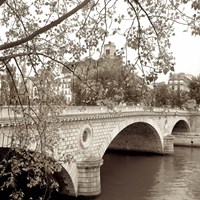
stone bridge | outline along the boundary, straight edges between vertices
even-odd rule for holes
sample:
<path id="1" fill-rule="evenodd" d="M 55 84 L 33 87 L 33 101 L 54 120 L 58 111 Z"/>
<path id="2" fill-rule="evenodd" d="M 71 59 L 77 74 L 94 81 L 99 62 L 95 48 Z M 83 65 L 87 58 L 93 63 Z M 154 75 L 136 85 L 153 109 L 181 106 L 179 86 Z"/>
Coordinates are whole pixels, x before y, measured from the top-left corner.
<path id="1" fill-rule="evenodd" d="M 63 168 L 59 177 L 59 180 L 62 186 L 62 192 L 74 196 L 91 196 L 100 194 L 101 190 L 100 173 L 100 166 L 104 163 L 102 158 L 108 148 L 113 149 L 134 151 L 155 153 L 158 154 L 173 154 L 174 150 L 174 138 L 175 138 L 181 135 L 199 135 L 200 131 L 200 114 L 197 112 L 192 112 L 177 110 L 152 109 L 150 110 L 142 108 L 132 107 L 119 107 L 113 110 L 103 107 L 67 107 L 59 117 L 57 122 L 59 134 L 62 139 L 62 141 L 55 151 L 58 150 L 64 154 L 73 156 L 73 162 L 62 164 Z M 12 127 L 2 119 L 0 135 L 0 144 L 1 148 L 9 147 L 10 141 L 8 135 L 12 133 Z M 55 160 L 57 155 L 55 154 Z"/>

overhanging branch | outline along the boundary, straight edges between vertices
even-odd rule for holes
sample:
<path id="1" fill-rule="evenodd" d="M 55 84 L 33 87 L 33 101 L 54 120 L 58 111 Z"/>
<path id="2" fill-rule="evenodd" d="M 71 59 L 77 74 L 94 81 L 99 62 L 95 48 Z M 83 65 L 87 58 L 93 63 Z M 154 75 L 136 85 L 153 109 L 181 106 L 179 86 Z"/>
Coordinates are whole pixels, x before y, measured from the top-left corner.
<path id="1" fill-rule="evenodd" d="M 89 0 L 85 0 L 76 7 L 67 13 L 61 16 L 61 17 L 47 25 L 37 30 L 28 36 L 19 40 L 13 42 L 2 44 L 4 45 L 0 45 L 0 50 L 3 50 L 18 46 L 29 41 L 33 39 L 37 36 L 47 31 L 56 26 L 74 14 L 81 9 L 91 1 Z M 2 0 L 0 0 L 0 3 L 4 1 Z"/>
<path id="2" fill-rule="evenodd" d="M 0 7 L 5 1 L 7 0 L 0 0 Z"/>

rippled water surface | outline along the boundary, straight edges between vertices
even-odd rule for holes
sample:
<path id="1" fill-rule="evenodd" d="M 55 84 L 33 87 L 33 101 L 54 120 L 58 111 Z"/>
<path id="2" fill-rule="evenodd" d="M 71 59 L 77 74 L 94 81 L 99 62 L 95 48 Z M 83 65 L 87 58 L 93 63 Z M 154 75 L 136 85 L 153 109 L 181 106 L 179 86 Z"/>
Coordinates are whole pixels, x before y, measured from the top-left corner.
<path id="1" fill-rule="evenodd" d="M 101 168 L 101 173 L 102 191 L 101 195 L 95 198 L 95 200 L 200 200 L 200 148 L 176 147 L 174 155 L 167 156 L 137 155 L 111 154 L 106 154 L 104 157 L 104 163 Z"/>
<path id="2" fill-rule="evenodd" d="M 138 156 L 130 155 L 108 154 L 104 155 L 104 163 L 101 170 L 102 184 L 102 194 L 95 200 L 108 200 L 112 199 L 119 200 L 200 200 L 200 148 L 196 148 L 176 147 L 174 155 L 168 156 Z"/>

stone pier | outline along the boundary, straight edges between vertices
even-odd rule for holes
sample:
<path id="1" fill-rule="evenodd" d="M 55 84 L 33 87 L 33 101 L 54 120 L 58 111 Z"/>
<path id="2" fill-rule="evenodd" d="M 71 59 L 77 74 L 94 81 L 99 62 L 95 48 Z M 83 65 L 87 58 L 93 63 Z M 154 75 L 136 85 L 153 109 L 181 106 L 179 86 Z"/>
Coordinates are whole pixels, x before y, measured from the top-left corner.
<path id="1" fill-rule="evenodd" d="M 101 192 L 100 170 L 101 165 L 103 164 L 103 160 L 101 159 L 90 157 L 89 159 L 77 163 L 78 173 L 78 195 L 81 196 L 95 196 L 100 194 Z"/>
<path id="2" fill-rule="evenodd" d="M 164 137 L 164 143 L 163 147 L 164 145 L 164 150 L 163 154 L 173 154 L 174 152 L 174 136 L 170 135 L 168 135 Z"/>

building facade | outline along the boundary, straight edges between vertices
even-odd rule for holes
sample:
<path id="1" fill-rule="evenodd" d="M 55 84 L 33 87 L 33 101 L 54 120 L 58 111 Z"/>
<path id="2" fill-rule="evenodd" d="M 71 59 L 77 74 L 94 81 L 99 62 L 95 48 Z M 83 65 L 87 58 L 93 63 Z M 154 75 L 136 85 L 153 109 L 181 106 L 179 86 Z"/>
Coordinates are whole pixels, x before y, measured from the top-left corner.
<path id="1" fill-rule="evenodd" d="M 179 90 L 186 91 L 190 91 L 189 86 L 190 80 L 191 82 L 192 75 L 187 74 L 183 73 L 174 73 L 176 74 L 171 74 L 169 78 L 168 84 L 169 88 L 171 88 L 173 90 Z"/>
<path id="2" fill-rule="evenodd" d="M 68 105 L 69 104 L 72 102 L 72 88 L 71 90 L 72 75 L 70 74 L 66 74 L 64 75 L 63 73 L 63 76 L 56 79 L 58 83 L 58 86 L 56 92 L 57 90 L 57 94 L 62 94 L 64 97 Z"/>

